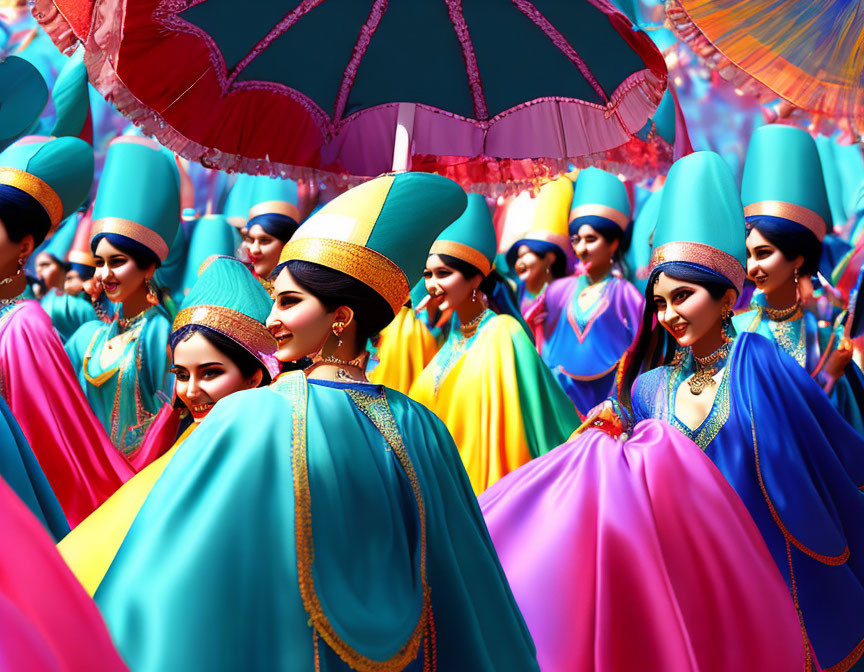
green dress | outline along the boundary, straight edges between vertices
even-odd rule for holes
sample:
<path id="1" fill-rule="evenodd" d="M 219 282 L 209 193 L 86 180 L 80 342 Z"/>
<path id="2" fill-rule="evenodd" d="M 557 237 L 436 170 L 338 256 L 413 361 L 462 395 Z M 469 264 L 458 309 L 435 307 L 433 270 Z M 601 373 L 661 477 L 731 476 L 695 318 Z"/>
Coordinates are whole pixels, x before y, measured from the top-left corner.
<path id="1" fill-rule="evenodd" d="M 460 458 L 447 429 L 430 411 L 398 392 L 371 384 L 308 381 L 300 371 L 281 376 L 271 387 L 236 393 L 220 401 L 177 452 L 141 508 L 95 596 L 121 654 L 135 672 L 207 671 L 420 670 L 537 671 L 534 647 L 498 561 Z"/>
<path id="2" fill-rule="evenodd" d="M 102 366 L 100 359 L 107 342 L 120 333 L 117 319 L 109 323 L 98 321 L 87 322 L 79 328 L 66 343 L 66 349 L 90 404 L 117 449 L 130 459 L 139 448 L 148 427 L 157 413 L 173 392 L 173 377 L 169 372 L 170 363 L 167 352 L 171 323 L 167 313 L 162 306 L 153 306 L 134 318 L 124 331 L 127 336 L 123 342 L 121 354 L 107 367 Z"/>

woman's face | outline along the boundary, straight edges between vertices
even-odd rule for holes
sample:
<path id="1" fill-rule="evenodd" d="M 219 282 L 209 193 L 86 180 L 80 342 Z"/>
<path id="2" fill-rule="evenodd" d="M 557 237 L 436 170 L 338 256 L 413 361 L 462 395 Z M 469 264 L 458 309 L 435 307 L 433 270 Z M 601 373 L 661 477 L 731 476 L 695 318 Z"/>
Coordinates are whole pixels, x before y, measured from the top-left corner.
<path id="1" fill-rule="evenodd" d="M 51 255 L 45 252 L 41 252 L 36 256 L 35 267 L 36 273 L 39 278 L 47 289 L 62 289 L 64 285 L 66 271 Z"/>
<path id="2" fill-rule="evenodd" d="M 778 289 L 794 282 L 796 268 L 800 268 L 803 262 L 803 257 L 798 257 L 791 261 L 787 259 L 780 249 L 775 246 L 762 235 L 757 228 L 752 228 L 746 240 L 747 253 L 747 268 L 748 276 L 756 283 L 757 288 L 770 295 Z"/>
<path id="3" fill-rule="evenodd" d="M 429 255 L 423 275 L 427 291 L 431 298 L 430 303 L 442 311 L 446 311 L 450 309 L 457 310 L 464 304 L 471 301 L 474 294 L 474 290 L 478 288 L 482 278 L 477 276 L 469 280 L 461 272 L 446 265 L 438 255 Z"/>
<path id="4" fill-rule="evenodd" d="M 618 250 L 619 240 L 608 241 L 590 225 L 583 224 L 571 238 L 571 244 L 576 255 L 579 259 L 585 272 L 590 274 L 594 271 L 607 271 L 611 268 L 613 255 Z"/>
<path id="5" fill-rule="evenodd" d="M 267 233 L 259 224 L 255 224 L 244 234 L 242 243 L 257 274 L 260 278 L 268 278 L 278 264 L 281 251 L 284 245 L 281 240 Z"/>
<path id="6" fill-rule="evenodd" d="M 73 296 L 79 295 L 84 289 L 83 281 L 77 270 L 69 270 L 66 274 L 63 289 L 66 294 Z"/>
<path id="7" fill-rule="evenodd" d="M 251 378 L 246 378 L 233 360 L 218 349 L 201 332 L 194 332 L 190 337 L 177 343 L 173 353 L 173 372 L 175 376 L 175 392 L 188 409 L 196 422 L 200 422 L 219 400 L 235 392 L 256 387 L 260 384 L 263 374 L 259 369 Z"/>
<path id="8" fill-rule="evenodd" d="M 152 276 L 155 271 L 155 267 L 141 270 L 132 257 L 113 246 L 106 238 L 101 238 L 94 253 L 96 270 L 94 276 L 111 302 L 122 303 L 139 291 Z"/>
<path id="9" fill-rule="evenodd" d="M 517 251 L 517 259 L 514 265 L 514 270 L 522 282 L 529 287 L 540 285 L 550 278 L 548 274 L 554 259 L 554 253 L 549 252 L 544 255 L 540 255 L 531 250 L 529 246 L 522 244 Z"/>
<path id="10" fill-rule="evenodd" d="M 332 327 L 336 320 L 335 311 L 330 312 L 319 299 L 297 284 L 287 267 L 283 267 L 276 279 L 273 287 L 274 303 L 267 321 L 267 327 L 276 339 L 278 346 L 276 357 L 281 362 L 293 362 L 305 357 L 314 355 L 319 352 L 332 333 Z"/>
<path id="11" fill-rule="evenodd" d="M 687 347 L 699 342 L 702 338 L 721 326 L 723 314 L 732 306 L 726 295 L 719 300 L 715 300 L 705 288 L 697 284 L 671 278 L 664 273 L 660 273 L 654 286 L 654 303 L 659 323 L 670 332 L 680 346 Z"/>

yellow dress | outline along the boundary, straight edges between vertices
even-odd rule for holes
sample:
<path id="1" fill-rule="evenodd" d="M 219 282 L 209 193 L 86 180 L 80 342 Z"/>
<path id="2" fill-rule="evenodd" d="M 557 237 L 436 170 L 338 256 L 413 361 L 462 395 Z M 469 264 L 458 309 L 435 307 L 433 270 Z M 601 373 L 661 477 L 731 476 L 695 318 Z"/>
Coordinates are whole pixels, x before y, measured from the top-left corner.
<path id="1" fill-rule="evenodd" d="M 58 543 L 57 549 L 89 595 L 93 596 L 109 568 L 133 522 L 154 485 L 172 458 L 178 448 L 197 426 L 194 422 L 183 433 L 169 451 L 154 461 L 119 488 L 116 492 Z"/>
<path id="2" fill-rule="evenodd" d="M 439 352 L 413 384 L 409 395 L 436 413 L 452 434 L 475 493 L 479 494 L 514 469 L 563 443 L 580 422 L 577 411 L 541 359 L 523 328 L 511 317 L 486 311 L 474 335 L 466 339 L 458 328 L 453 330 Z"/>
<path id="3" fill-rule="evenodd" d="M 370 381 L 407 394 L 416 379 L 427 365 L 431 362 L 438 350 L 438 342 L 423 322 L 416 317 L 413 309 L 403 306 L 393 321 L 381 332 L 378 348 L 379 363 L 370 375 Z"/>

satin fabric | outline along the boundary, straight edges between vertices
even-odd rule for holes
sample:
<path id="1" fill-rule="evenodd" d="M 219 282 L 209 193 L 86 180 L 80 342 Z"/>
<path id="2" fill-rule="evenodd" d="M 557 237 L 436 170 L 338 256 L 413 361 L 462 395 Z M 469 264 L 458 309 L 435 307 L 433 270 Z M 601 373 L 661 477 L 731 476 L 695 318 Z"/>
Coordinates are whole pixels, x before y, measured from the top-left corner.
<path id="1" fill-rule="evenodd" d="M 433 411 L 446 424 L 456 444 L 475 492 L 479 494 L 503 476 L 535 457 L 544 454 L 564 441 L 580 422 L 578 413 L 554 379 L 551 372 L 540 358 L 529 337 L 515 319 L 487 311 L 473 336 L 466 340 L 458 327 L 453 329 L 439 352 L 414 383 L 409 396 Z"/>
<path id="2" fill-rule="evenodd" d="M 89 595 L 94 595 L 118 551 L 135 518 L 153 487 L 169 463 L 178 448 L 198 425 L 193 423 L 177 440 L 173 447 L 134 476 L 60 542 L 57 548 L 63 558 Z"/>
<path id="3" fill-rule="evenodd" d="M 381 331 L 377 351 L 378 364 L 369 375 L 370 381 L 407 394 L 415 380 L 434 357 L 438 349 L 438 343 L 423 321 L 419 320 L 411 307 L 403 306 L 393 321 Z"/>
<path id="4" fill-rule="evenodd" d="M 640 327 L 644 300 L 634 286 L 622 278 L 608 277 L 596 301 L 585 311 L 579 306 L 578 297 L 590 284 L 586 274 L 554 281 L 543 294 L 534 310 L 541 325 L 537 341 L 537 346 L 543 360 L 553 372 L 555 378 L 575 405 L 581 417 L 612 394 L 619 360 L 631 345 Z"/>
<path id="5" fill-rule="evenodd" d="M 53 541 L 27 508 L 0 479 L 0 537 L 4 544 L 4 552 L 0 554 L 0 669 L 17 672 L 117 672 L 128 669 L 117 653 L 98 611 L 56 551 Z"/>
<path id="6" fill-rule="evenodd" d="M 181 422 L 180 413 L 173 405 L 165 403 L 149 425 L 140 447 L 129 459 L 130 463 L 135 471 L 139 472 L 168 451 L 176 442 Z"/>
<path id="7" fill-rule="evenodd" d="M 437 661 L 439 670 L 537 670 L 533 645 L 510 592 L 454 446 L 444 426 L 429 411 L 397 392 L 375 385 L 308 384 L 300 372 L 283 376 L 268 388 L 240 392 L 220 401 L 174 455 L 140 510 L 95 596 L 122 654 L 136 672 L 275 670 L 306 672 L 316 669 L 315 642 L 299 587 L 300 577 L 312 576 L 326 618 L 349 643 L 362 653 L 384 656 L 400 645 L 418 609 L 419 518 L 410 483 L 390 445 L 352 398 L 386 400 L 390 410 L 381 416 L 390 438 L 400 438 L 415 471 L 426 519 L 425 564 L 436 633 Z M 311 515 L 314 562 L 299 570 L 295 521 Z M 310 507 L 295 511 L 296 472 L 291 461 L 305 457 Z M 317 639 L 318 659 L 322 670 L 349 669 L 322 638 Z M 406 670 L 422 668 L 423 653 Z"/>
<path id="8" fill-rule="evenodd" d="M 799 672 L 804 669 L 804 645 L 798 618 L 786 587 L 744 505 L 716 468 L 694 444 L 663 422 L 651 420 L 640 423 L 625 444 L 593 428 L 506 476 L 478 498 L 497 553 L 535 643 L 543 672 L 662 670 L 681 672 L 724 672 L 728 670 L 771 670 L 775 672 Z"/>
<path id="9" fill-rule="evenodd" d="M 109 340 L 118 335 L 118 321 L 107 323 L 97 321 L 84 324 L 67 342 L 66 349 L 90 404 L 118 451 L 127 459 L 134 459 L 150 424 L 165 402 L 173 393 L 173 376 L 169 374 L 168 340 L 171 330 L 171 323 L 165 309 L 160 306 L 153 306 L 143 313 L 143 320 L 128 329 L 134 335 L 126 344 L 121 355 L 107 368 L 102 366 L 100 360 L 102 352 Z M 84 361 L 89 352 L 88 369 L 84 371 Z"/>
<path id="10" fill-rule="evenodd" d="M 823 669 L 847 670 L 864 652 L 864 491 L 864 439 L 845 422 L 807 372 L 775 344 L 757 334 L 744 333 L 737 338 L 718 389 L 712 412 L 695 432 L 686 428 L 674 414 L 674 400 L 678 385 L 690 372 L 686 367 L 661 366 L 638 377 L 633 390 L 634 418 L 662 418 L 697 441 L 739 495 L 755 522 L 802 615 L 806 632 Z"/>
<path id="11" fill-rule="evenodd" d="M 60 341 L 43 309 L 36 301 L 23 301 L 4 309 L 0 315 L 0 381 L 3 395 L 20 426 L 58 500 L 71 527 L 75 526 L 122 485 L 134 472 L 123 456 L 118 454 L 88 404 Z"/>
<path id="12" fill-rule="evenodd" d="M 842 326 L 836 329 L 826 328 L 820 329 L 815 316 L 808 312 L 797 319 L 778 322 L 771 320 L 763 310 L 767 303 L 764 294 L 760 293 L 753 298 L 751 309 L 734 317 L 733 324 L 738 332 L 757 333 L 777 343 L 786 352 L 798 361 L 824 387 L 828 380 L 820 368 L 842 339 Z M 845 376 L 834 382 L 829 396 L 834 406 L 858 433 L 864 435 L 864 394 L 858 393 L 856 382 L 862 379 L 861 369 L 853 362 L 849 363 Z"/>
<path id="13" fill-rule="evenodd" d="M 0 396 L 0 476 L 57 542 L 69 533 L 69 526 L 61 507 L 18 424 L 4 399 Z"/>
<path id="14" fill-rule="evenodd" d="M 98 319 L 97 313 L 90 302 L 82 296 L 72 296 L 52 289 L 43 297 L 41 304 L 64 343 L 73 335 L 76 330 L 86 323 Z"/>

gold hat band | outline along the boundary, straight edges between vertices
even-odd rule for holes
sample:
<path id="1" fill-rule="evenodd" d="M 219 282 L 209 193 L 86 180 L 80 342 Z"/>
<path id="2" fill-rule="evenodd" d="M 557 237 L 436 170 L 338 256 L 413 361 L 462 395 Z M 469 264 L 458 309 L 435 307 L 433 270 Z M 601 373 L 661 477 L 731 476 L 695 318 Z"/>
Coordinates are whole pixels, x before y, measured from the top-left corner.
<path id="1" fill-rule="evenodd" d="M 364 283 L 386 300 L 395 316 L 407 300 L 410 293 L 410 286 L 406 277 L 398 265 L 383 255 L 365 246 L 333 239 L 319 238 L 302 238 L 298 240 L 291 240 L 286 243 L 280 255 L 279 264 L 293 260 L 300 260 L 318 264 L 344 273 Z"/>
<path id="2" fill-rule="evenodd" d="M 116 217 L 105 217 L 92 221 L 91 240 L 100 233 L 113 233 L 127 237 L 145 246 L 156 254 L 162 262 L 168 257 L 169 245 L 154 231 L 136 222 Z"/>
<path id="3" fill-rule="evenodd" d="M 74 263 L 95 267 L 95 259 L 92 254 L 82 251 L 74 250 L 70 250 L 67 255 L 67 262 Z"/>
<path id="4" fill-rule="evenodd" d="M 488 276 L 492 269 L 490 261 L 479 251 L 467 245 L 452 241 L 437 240 L 431 247 L 429 254 L 442 254 L 455 257 L 470 264 L 478 269 L 484 277 Z"/>
<path id="5" fill-rule="evenodd" d="M 3 166 L 0 170 L 0 183 L 20 189 L 35 199 L 46 211 L 50 219 L 51 225 L 49 233 L 53 233 L 63 218 L 63 205 L 60 196 L 44 181 L 32 174 L 19 169 Z"/>
<path id="6" fill-rule="evenodd" d="M 624 231 L 627 227 L 630 220 L 629 216 L 609 206 L 598 204 L 584 204 L 576 207 L 571 210 L 569 220 L 571 223 L 576 218 L 588 216 L 599 216 L 610 220 L 614 222 Z"/>
<path id="7" fill-rule="evenodd" d="M 249 211 L 248 219 L 250 220 L 257 216 L 267 214 L 280 214 L 290 217 L 300 224 L 300 217 L 299 208 L 295 205 L 289 202 L 276 200 L 260 202 L 253 206 Z"/>
<path id="8" fill-rule="evenodd" d="M 264 324 L 255 319 L 240 312 L 222 306 L 210 305 L 199 305 L 185 308 L 178 312 L 173 323 L 172 331 L 176 332 L 180 329 L 193 324 L 208 327 L 232 339 L 254 355 L 273 355 L 277 348 L 277 342 Z"/>
<path id="9" fill-rule="evenodd" d="M 652 272 L 660 264 L 672 262 L 683 262 L 697 264 L 718 273 L 729 280 L 740 294 L 742 290 L 746 274 L 744 267 L 736 258 L 727 253 L 705 244 L 684 241 L 667 243 L 655 249 L 652 255 L 650 266 Z"/>
<path id="10" fill-rule="evenodd" d="M 782 201 L 762 201 L 748 205 L 744 209 L 745 217 L 755 216 L 759 215 L 777 217 L 790 220 L 810 230 L 820 242 L 824 240 L 827 230 L 826 221 L 815 212 L 803 206 Z"/>

